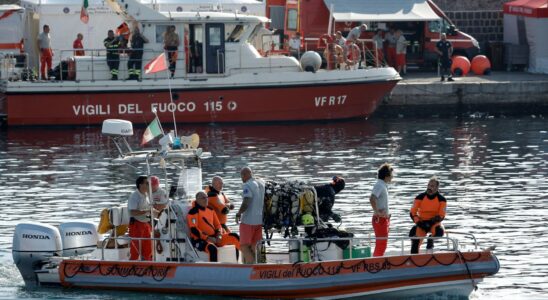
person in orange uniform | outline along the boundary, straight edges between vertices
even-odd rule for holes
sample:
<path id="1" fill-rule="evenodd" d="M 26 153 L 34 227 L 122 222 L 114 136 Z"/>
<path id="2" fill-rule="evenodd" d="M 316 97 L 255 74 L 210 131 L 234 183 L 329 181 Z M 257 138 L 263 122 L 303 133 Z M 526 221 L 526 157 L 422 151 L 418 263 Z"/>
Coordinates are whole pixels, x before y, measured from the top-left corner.
<path id="1" fill-rule="evenodd" d="M 85 51 L 82 49 L 84 48 L 82 42 L 83 38 L 83 34 L 82 33 L 78 33 L 76 38 L 73 43 L 74 55 L 75 56 L 83 56 L 85 55 Z"/>
<path id="2" fill-rule="evenodd" d="M 434 237 L 442 237 L 445 231 L 443 226 L 441 223 L 445 217 L 446 213 L 446 200 L 439 192 L 439 181 L 436 177 L 432 177 L 428 183 L 426 192 L 421 193 L 415 198 L 413 206 L 410 212 L 410 216 L 415 224 L 408 235 L 411 237 L 424 237 L 429 233 Z M 414 239 L 412 242 L 411 254 L 415 254 L 419 253 L 419 249 L 423 239 Z M 434 246 L 434 239 L 428 239 L 427 246 L 427 250 L 432 250 Z"/>
<path id="3" fill-rule="evenodd" d="M 222 192 L 223 186 L 223 179 L 219 176 L 214 176 L 212 179 L 212 184 L 206 187 L 205 191 L 208 197 L 208 208 L 212 209 L 216 214 L 222 227 L 223 233 L 231 233 L 230 229 L 226 225 L 227 220 L 227 216 L 230 210 L 234 209 L 234 205 L 230 202 L 227 196 Z"/>
<path id="4" fill-rule="evenodd" d="M 116 35 L 120 38 L 121 46 L 120 48 L 125 49 L 127 48 L 128 43 L 131 32 L 129 27 L 127 23 L 125 22 L 124 22 L 118 26 L 116 30 Z"/>
<path id="5" fill-rule="evenodd" d="M 221 247 L 225 245 L 235 245 L 236 249 L 236 257 L 239 258 L 239 248 L 240 250 L 239 236 L 234 233 L 222 233 L 221 225 L 214 211 L 208 208 L 208 198 L 206 193 L 201 191 L 196 194 L 196 200 L 192 202 L 192 207 L 187 216 L 187 224 L 191 234 L 191 240 L 194 247 L 200 251 L 204 251 L 209 254 L 210 261 L 214 262 L 218 261 L 218 255 L 217 247 Z"/>

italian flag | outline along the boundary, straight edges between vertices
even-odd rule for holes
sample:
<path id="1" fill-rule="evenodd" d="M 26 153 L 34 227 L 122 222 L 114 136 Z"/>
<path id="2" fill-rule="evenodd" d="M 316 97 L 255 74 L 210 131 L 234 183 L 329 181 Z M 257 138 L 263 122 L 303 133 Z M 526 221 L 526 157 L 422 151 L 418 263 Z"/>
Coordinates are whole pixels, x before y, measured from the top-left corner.
<path id="1" fill-rule="evenodd" d="M 80 14 L 80 20 L 85 24 L 87 24 L 89 20 L 89 15 L 87 9 L 89 5 L 88 0 L 83 0 L 83 3 Z"/>
<path id="2" fill-rule="evenodd" d="M 142 146 L 152 140 L 156 137 L 162 134 L 162 130 L 161 130 L 158 118 L 156 117 L 148 126 L 145 131 L 142 138 L 141 145 Z"/>

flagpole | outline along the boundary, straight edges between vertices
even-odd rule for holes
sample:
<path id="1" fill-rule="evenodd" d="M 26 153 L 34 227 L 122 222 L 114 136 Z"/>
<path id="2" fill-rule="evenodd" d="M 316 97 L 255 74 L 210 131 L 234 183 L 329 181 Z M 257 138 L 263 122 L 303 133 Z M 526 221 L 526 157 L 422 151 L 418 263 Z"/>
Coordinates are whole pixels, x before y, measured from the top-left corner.
<path id="1" fill-rule="evenodd" d="M 172 104 L 174 104 L 172 95 L 171 82 L 171 71 L 168 66 L 167 70 L 166 68 L 166 73 L 168 77 L 168 85 L 170 100 Z M 175 114 L 175 109 L 173 109 L 172 114 L 174 127 L 175 137 L 178 137 L 176 121 Z M 168 62 L 170 62 L 169 53 L 168 51 L 167 56 Z"/>

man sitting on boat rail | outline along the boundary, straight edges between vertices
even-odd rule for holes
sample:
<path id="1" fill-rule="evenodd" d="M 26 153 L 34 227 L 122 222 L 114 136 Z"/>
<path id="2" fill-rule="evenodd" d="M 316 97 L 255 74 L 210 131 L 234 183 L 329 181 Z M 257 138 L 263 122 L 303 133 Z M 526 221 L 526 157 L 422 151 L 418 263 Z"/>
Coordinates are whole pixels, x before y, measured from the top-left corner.
<path id="1" fill-rule="evenodd" d="M 446 199 L 438 192 L 439 184 L 439 180 L 434 176 L 429 180 L 426 191 L 418 195 L 415 199 L 412 207 L 410 213 L 411 218 L 416 225 L 413 226 L 409 234 L 410 237 L 424 237 L 428 233 L 435 237 L 442 237 L 444 234 L 444 228 L 441 223 L 445 217 L 446 211 Z M 411 254 L 415 254 L 419 253 L 419 249 L 423 239 L 414 239 L 412 242 Z M 433 251 L 434 243 L 434 239 L 428 239 L 427 244 L 427 251 Z"/>
<path id="2" fill-rule="evenodd" d="M 214 176 L 212 179 L 211 184 L 206 187 L 205 191 L 208 196 L 208 207 L 214 211 L 222 227 L 223 233 L 231 233 L 230 229 L 226 225 L 227 220 L 227 216 L 230 210 L 234 209 L 234 206 L 229 200 L 222 190 L 223 188 L 223 179 L 219 176 Z"/>
<path id="3" fill-rule="evenodd" d="M 136 260 L 140 258 L 143 260 L 152 260 L 152 244 L 150 239 L 152 230 L 150 222 L 150 206 L 148 198 L 149 186 L 149 182 L 147 176 L 139 176 L 136 181 L 136 186 L 137 190 L 131 195 L 128 201 L 128 209 L 130 217 L 129 234 L 131 239 L 130 250 L 130 260 Z M 143 238 L 148 240 L 137 240 L 132 238 Z"/>
<path id="4" fill-rule="evenodd" d="M 188 213 L 187 218 L 187 223 L 190 230 L 192 243 L 195 248 L 200 251 L 204 251 L 209 254 L 210 261 L 214 262 L 218 261 L 217 251 L 217 247 L 221 247 L 225 245 L 234 245 L 236 248 L 236 257 L 239 257 L 240 244 L 238 235 L 234 233 L 222 233 L 221 225 L 214 211 L 208 207 L 208 198 L 206 193 L 201 191 L 196 194 L 196 200 L 192 202 L 192 207 Z"/>

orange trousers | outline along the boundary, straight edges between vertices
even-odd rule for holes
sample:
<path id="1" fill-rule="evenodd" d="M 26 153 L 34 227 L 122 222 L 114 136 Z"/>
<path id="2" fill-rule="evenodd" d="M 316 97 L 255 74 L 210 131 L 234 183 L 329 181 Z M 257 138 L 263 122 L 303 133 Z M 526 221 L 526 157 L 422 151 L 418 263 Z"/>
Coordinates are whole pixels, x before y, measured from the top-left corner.
<path id="1" fill-rule="evenodd" d="M 53 54 L 51 49 L 41 49 L 40 60 L 40 68 L 41 78 L 44 79 L 48 79 L 47 72 L 49 72 L 52 68 L 52 60 Z"/>
<path id="2" fill-rule="evenodd" d="M 129 226 L 129 234 L 130 238 L 149 238 L 149 240 L 131 240 L 130 249 L 130 260 L 139 260 L 139 249 L 141 249 L 141 260 L 152 260 L 152 241 L 150 240 L 151 234 L 152 229 L 150 224 L 142 222 L 136 221 L 132 221 Z M 140 248 L 138 247 L 140 243 Z"/>

